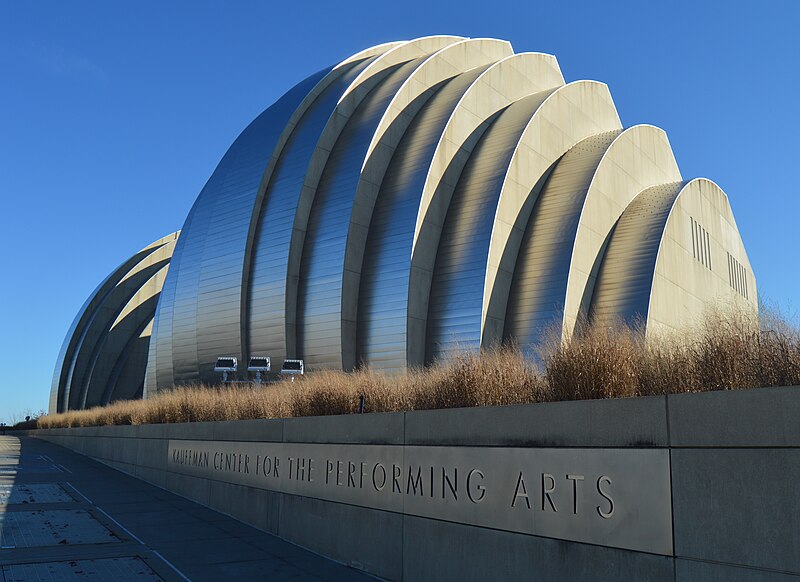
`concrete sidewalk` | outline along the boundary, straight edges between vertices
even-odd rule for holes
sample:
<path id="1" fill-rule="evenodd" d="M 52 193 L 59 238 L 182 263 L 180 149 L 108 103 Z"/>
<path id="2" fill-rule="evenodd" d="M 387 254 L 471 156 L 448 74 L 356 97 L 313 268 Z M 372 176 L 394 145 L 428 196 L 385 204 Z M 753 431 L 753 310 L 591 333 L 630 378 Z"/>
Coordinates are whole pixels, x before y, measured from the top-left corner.
<path id="1" fill-rule="evenodd" d="M 369 576 L 319 556 L 233 519 L 120 472 L 59 446 L 28 437 L 2 436 L 0 442 L 0 567 L 3 582 L 38 580 L 328 580 L 372 580 Z"/>

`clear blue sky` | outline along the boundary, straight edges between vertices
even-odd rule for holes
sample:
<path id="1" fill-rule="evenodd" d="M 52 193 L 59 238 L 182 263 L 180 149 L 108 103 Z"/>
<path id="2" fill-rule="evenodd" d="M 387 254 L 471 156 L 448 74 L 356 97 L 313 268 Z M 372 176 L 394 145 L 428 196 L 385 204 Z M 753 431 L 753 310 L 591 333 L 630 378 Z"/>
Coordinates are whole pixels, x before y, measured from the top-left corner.
<path id="1" fill-rule="evenodd" d="M 300 2 L 44 2 L 17 0 L 0 4 L 0 200 L 2 204 L 0 299 L 0 421 L 46 407 L 54 362 L 67 329 L 89 292 L 120 262 L 151 241 L 180 228 L 195 197 L 233 139 L 258 114 L 296 82 L 331 63 L 373 44 L 433 34 L 509 39 L 517 51 L 541 51 L 556 55 L 567 80 L 594 79 L 608 83 L 625 126 L 648 122 L 666 129 L 684 177 L 709 176 L 728 193 L 763 297 L 793 312 L 799 305 L 800 196 L 797 179 L 800 154 L 800 42 L 797 31 L 800 9 L 798 1 L 542 2 Z"/>

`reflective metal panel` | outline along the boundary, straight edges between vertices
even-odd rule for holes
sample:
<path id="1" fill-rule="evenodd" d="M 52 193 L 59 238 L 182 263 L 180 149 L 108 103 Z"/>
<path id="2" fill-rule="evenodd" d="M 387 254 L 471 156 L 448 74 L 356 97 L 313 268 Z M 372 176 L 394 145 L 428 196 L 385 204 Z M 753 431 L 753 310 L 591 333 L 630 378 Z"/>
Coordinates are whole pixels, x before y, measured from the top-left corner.
<path id="1" fill-rule="evenodd" d="M 438 140 L 459 99 L 486 67 L 479 67 L 450 80 L 429 99 L 407 129 L 394 153 L 383 179 L 373 213 L 367 240 L 362 268 L 359 298 L 357 351 L 359 361 L 382 369 L 397 370 L 406 368 L 406 337 L 411 253 L 421 193 Z"/>
<path id="2" fill-rule="evenodd" d="M 673 554 L 669 451 L 654 449 L 593 449 L 360 445 L 169 440 L 167 467 L 172 472 L 306 497 L 470 525 L 666 555 Z"/>
<path id="3" fill-rule="evenodd" d="M 670 211 L 683 186 L 683 181 L 649 188 L 640 193 L 623 213 L 613 232 L 601 265 L 590 308 L 590 319 L 601 324 L 612 324 L 618 321 L 634 324 L 638 321 L 646 321 L 652 284 L 659 247 Z"/>
<path id="4" fill-rule="evenodd" d="M 331 69 L 328 68 L 302 81 L 252 122 L 239 136 L 223 157 L 193 206 L 191 219 L 182 231 L 181 245 L 167 279 L 174 279 L 174 300 L 158 309 L 172 310 L 171 341 L 173 382 L 214 381 L 213 362 L 217 356 L 224 353 L 241 354 L 241 289 L 243 264 L 251 218 L 259 188 L 270 158 L 284 128 L 297 107 L 309 92 Z M 163 316 L 159 314 L 156 330 L 159 338 L 167 341 L 168 328 L 162 323 Z M 157 374 L 158 387 L 171 385 L 167 374 Z M 161 357 L 156 353 L 156 360 L 161 365 Z"/>
<path id="5" fill-rule="evenodd" d="M 253 241 L 252 258 L 247 299 L 247 341 L 251 353 L 270 354 L 276 362 L 295 355 L 287 353 L 286 322 L 286 301 L 287 285 L 293 284 L 287 280 L 290 246 L 295 217 L 309 164 L 323 130 L 331 117 L 342 95 L 352 82 L 373 61 L 369 59 L 352 68 L 332 83 L 321 93 L 299 121 L 282 151 L 267 189 L 261 214 Z"/>
<path id="6" fill-rule="evenodd" d="M 309 367 L 342 368 L 342 342 L 341 293 L 345 251 L 354 199 L 366 153 L 377 125 L 398 88 L 424 59 L 417 59 L 398 67 L 383 79 L 360 103 L 340 135 L 329 157 L 318 186 L 309 218 L 303 251 L 298 289 L 298 356 L 303 358 Z"/>
<path id="7" fill-rule="evenodd" d="M 481 320 L 484 284 L 489 246 L 499 196 L 510 161 L 519 140 L 530 119 L 549 93 L 543 93 L 526 97 L 508 106 L 492 123 L 474 149 L 453 192 L 440 238 L 430 293 L 426 340 L 426 362 L 431 362 L 455 352 L 478 350 L 481 342 Z"/>
<path id="8" fill-rule="evenodd" d="M 509 297 L 504 335 L 517 341 L 520 346 L 535 346 L 545 340 L 549 331 L 560 334 L 573 246 L 583 204 L 597 167 L 606 151 L 620 132 L 612 131 L 587 138 L 570 149 L 558 162 L 548 179 L 533 208 L 519 252 Z"/>

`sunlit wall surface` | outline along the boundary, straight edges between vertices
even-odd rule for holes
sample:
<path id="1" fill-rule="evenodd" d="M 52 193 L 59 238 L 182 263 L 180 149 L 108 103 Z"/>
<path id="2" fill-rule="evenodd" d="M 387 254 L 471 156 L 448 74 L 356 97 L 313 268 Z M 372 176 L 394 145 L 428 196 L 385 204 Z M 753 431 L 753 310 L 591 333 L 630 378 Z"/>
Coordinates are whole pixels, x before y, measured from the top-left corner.
<path id="1" fill-rule="evenodd" d="M 708 179 L 683 179 L 664 131 L 646 124 L 623 129 L 607 85 L 594 81 L 565 82 L 555 57 L 539 53 L 517 53 L 503 40 L 436 36 L 372 47 L 305 79 L 260 115 L 236 139 L 203 188 L 180 231 L 138 253 L 104 281 L 82 309 L 69 332 L 56 367 L 50 406 L 52 411 L 141 397 L 178 384 L 219 381 L 213 369 L 217 356 L 269 355 L 276 364 L 287 358 L 303 358 L 307 369 L 353 369 L 360 365 L 394 371 L 430 364 L 461 351 L 472 351 L 513 339 L 529 354 L 547 334 L 571 335 L 582 322 L 642 321 L 650 330 L 678 329 L 697 320 L 710 305 L 722 302 L 756 310 L 756 281 L 724 192 Z"/>

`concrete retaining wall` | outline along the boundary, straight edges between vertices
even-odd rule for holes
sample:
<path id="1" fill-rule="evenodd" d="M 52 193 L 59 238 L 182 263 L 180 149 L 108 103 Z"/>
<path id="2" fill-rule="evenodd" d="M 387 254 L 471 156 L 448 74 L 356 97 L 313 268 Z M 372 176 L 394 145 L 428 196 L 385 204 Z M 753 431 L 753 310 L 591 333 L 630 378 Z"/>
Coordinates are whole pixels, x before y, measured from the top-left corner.
<path id="1" fill-rule="evenodd" d="M 800 580 L 800 387 L 613 400 L 569 402 L 520 406 L 294 419 L 40 430 L 29 434 L 60 444 L 334 559 L 356 566 L 380 577 L 399 580 L 442 579 L 483 580 L 489 578 L 559 580 Z M 170 459 L 170 443 L 189 441 L 379 445 L 381 450 L 402 452 L 437 450 L 446 456 L 462 446 L 490 458 L 499 449 L 532 449 L 569 456 L 571 449 L 598 449 L 597 456 L 622 449 L 653 449 L 665 451 L 670 484 L 664 505 L 671 508 L 670 549 L 653 553 L 511 531 L 507 528 L 460 524 L 457 517 L 433 518 L 408 509 L 391 510 L 233 483 L 229 479 L 200 477 L 176 470 Z M 619 498 L 619 535 L 639 515 L 638 507 L 625 507 L 625 498 Z M 644 480 L 636 485 L 645 491 L 654 484 Z"/>

